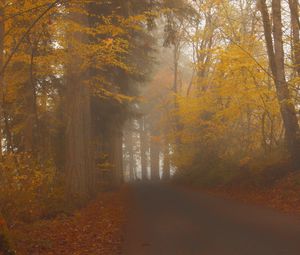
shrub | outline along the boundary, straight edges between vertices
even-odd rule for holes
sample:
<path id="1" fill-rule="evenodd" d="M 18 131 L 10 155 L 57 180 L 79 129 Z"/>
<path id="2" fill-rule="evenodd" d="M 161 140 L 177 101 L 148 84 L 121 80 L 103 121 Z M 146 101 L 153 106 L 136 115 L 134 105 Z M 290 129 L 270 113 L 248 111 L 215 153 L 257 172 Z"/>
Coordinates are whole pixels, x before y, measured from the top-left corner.
<path id="1" fill-rule="evenodd" d="M 281 151 L 276 151 L 271 154 L 262 154 L 244 157 L 245 158 L 232 157 L 222 158 L 213 153 L 207 153 L 203 152 L 196 157 L 185 166 L 179 169 L 175 175 L 175 181 L 204 187 L 225 186 L 238 186 L 246 188 L 268 188 L 275 185 L 279 181 L 289 174 L 293 168 L 291 163 L 286 154 Z"/>
<path id="2" fill-rule="evenodd" d="M 15 220 L 30 221 L 40 217 L 42 209 L 40 205 L 41 195 L 43 190 L 47 189 L 52 185 L 54 177 L 54 171 L 50 163 L 49 166 L 39 164 L 29 153 L 14 153 L 3 156 L 0 162 L 0 198 L 1 210 L 5 218 L 9 223 Z"/>

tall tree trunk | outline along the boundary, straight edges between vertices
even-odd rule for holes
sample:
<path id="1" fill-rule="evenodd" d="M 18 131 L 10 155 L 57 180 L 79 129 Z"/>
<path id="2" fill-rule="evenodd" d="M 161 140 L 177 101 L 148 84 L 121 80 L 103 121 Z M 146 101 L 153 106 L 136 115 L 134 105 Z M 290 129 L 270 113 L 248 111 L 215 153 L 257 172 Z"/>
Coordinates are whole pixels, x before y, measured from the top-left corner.
<path id="1" fill-rule="evenodd" d="M 77 41 L 82 42 L 87 42 L 87 36 L 81 32 L 70 32 L 68 36 L 69 44 L 69 52 L 66 79 L 66 101 L 65 105 L 66 109 L 66 132 L 65 136 L 66 140 L 65 144 L 66 148 L 66 180 L 68 191 L 71 195 L 76 195 L 83 199 L 87 198 L 93 190 L 93 159 L 91 149 L 91 130 L 91 98 L 89 89 L 85 82 L 89 78 L 88 70 L 81 71 L 82 60 L 79 56 L 71 42 Z M 71 13 L 69 18 L 83 26 L 88 26 L 87 18 L 85 14 Z"/>
<path id="2" fill-rule="evenodd" d="M 151 135 L 150 142 L 150 153 L 151 171 L 151 180 L 156 181 L 160 179 L 160 145 L 158 139 L 156 135 Z"/>
<path id="3" fill-rule="evenodd" d="M 26 99 L 26 115 L 24 134 L 24 151 L 32 153 L 36 151 L 35 145 L 35 136 L 34 134 L 36 130 L 35 129 L 37 126 L 37 119 L 36 94 L 35 84 L 34 71 L 34 67 L 35 47 L 31 42 L 31 51 L 30 72 L 30 80 L 25 84 L 26 96 L 25 101 Z"/>
<path id="4" fill-rule="evenodd" d="M 300 27 L 299 20 L 299 15 L 298 0 L 289 0 L 290 13 L 291 17 L 292 38 L 293 44 L 293 53 L 295 70 L 297 71 L 298 76 L 300 76 L 300 38 L 299 31 Z"/>
<path id="5" fill-rule="evenodd" d="M 260 0 L 259 5 L 262 16 L 265 36 L 270 66 L 275 84 L 277 93 L 277 96 L 280 106 L 281 115 L 284 123 L 287 146 L 292 159 L 297 166 L 300 166 L 300 159 L 299 154 L 300 150 L 299 129 L 299 125 L 294 104 L 292 102 L 286 78 L 284 64 L 284 54 L 282 32 L 281 7 L 281 0 L 273 0 L 272 3 L 273 31 L 273 41 L 272 38 L 272 28 L 266 2 L 266 0 Z"/>
<path id="6" fill-rule="evenodd" d="M 103 144 L 103 149 L 102 153 L 107 154 L 107 162 L 110 166 L 109 170 L 110 170 L 109 178 L 110 176 L 110 184 L 115 187 L 123 183 L 124 178 L 123 171 L 123 134 L 121 128 L 117 120 L 113 118 L 112 120 L 107 120 L 107 123 L 105 123 L 105 127 L 103 130 L 102 139 L 101 143 Z"/>
<path id="7" fill-rule="evenodd" d="M 87 197 L 90 192 L 92 174 L 91 149 L 90 102 L 90 96 L 88 90 L 77 75 L 73 72 L 69 72 L 68 76 L 67 95 L 66 103 L 67 101 L 66 111 L 67 115 L 66 138 L 66 163 L 67 183 L 68 189 L 71 194 L 77 194 L 82 197 Z"/>
<path id="8" fill-rule="evenodd" d="M 163 179 L 165 180 L 169 180 L 170 178 L 170 151 L 169 144 L 166 138 L 164 140 L 164 145 L 163 162 Z"/>
<path id="9" fill-rule="evenodd" d="M 4 74 L 0 76 L 1 96 L 1 112 L 0 114 L 3 115 L 3 130 L 2 128 L 2 124 L 1 127 L 2 131 L 0 136 L 1 140 L 0 146 L 1 148 L 1 154 L 3 150 L 2 145 L 2 136 L 6 137 L 5 138 L 6 144 L 6 151 L 11 152 L 13 149 L 12 135 L 11 133 L 9 119 L 6 101 L 6 94 L 5 96 L 6 91 L 4 81 Z M 0 51 L 1 49 L 0 58 L 0 66 L 2 67 L 4 63 L 4 46 L 5 26 L 5 22 L 0 22 Z M 1 7 L 0 12 L 1 20 L 3 21 L 4 15 L 4 11 L 6 1 L 1 1 Z"/>
<path id="10" fill-rule="evenodd" d="M 134 152 L 133 135 L 133 131 L 132 122 L 133 121 L 129 120 L 126 126 L 126 131 L 124 139 L 124 144 L 126 159 L 126 164 L 129 174 L 129 181 L 134 181 L 135 177 L 134 173 L 135 171 Z"/>
<path id="11" fill-rule="evenodd" d="M 1 204 L 0 206 L 0 253 L 7 254 L 13 254 L 12 244 L 5 221 L 1 213 Z M 3 18 L 4 20 L 4 11 L 5 1 L 2 0 L 0 3 L 0 69 L 1 69 L 3 65 L 4 53 L 4 40 L 5 28 Z M 1 74 L 0 79 L 0 86 L 1 98 L 3 98 L 4 92 L 4 78 Z M 2 157 L 3 148 L 2 147 L 2 121 L 0 124 L 0 156 Z M 3 104 L 3 100 L 1 103 L 1 109 L 0 113 L 2 116 Z"/>
<path id="12" fill-rule="evenodd" d="M 113 166 L 113 185 L 115 186 L 119 186 L 123 181 L 123 134 L 120 128 L 119 127 L 115 127 L 112 133 L 112 144 L 111 151 L 109 156 L 111 157 L 111 162 Z"/>
<path id="13" fill-rule="evenodd" d="M 2 69 L 4 62 L 4 43 L 5 29 L 4 14 L 4 5 L 5 5 L 4 1 L 1 1 L 0 12 L 0 69 Z M 0 157 L 2 157 L 3 151 L 2 145 L 3 131 L 2 133 L 3 127 L 2 128 L 3 125 L 1 120 L 0 123 Z M 2 100 L 4 93 L 4 79 L 3 75 L 0 75 L 0 91 L 2 96 L 0 97 Z M 0 112 L 1 117 L 3 113 L 3 100 L 1 103 Z"/>
<path id="14" fill-rule="evenodd" d="M 141 166 L 142 180 L 144 181 L 148 179 L 148 174 L 147 157 L 147 148 L 148 144 L 147 139 L 147 131 L 146 127 L 145 118 L 144 117 L 139 120 L 140 138 L 140 152 Z"/>
<path id="15" fill-rule="evenodd" d="M 174 46 L 173 52 L 174 56 L 173 55 L 174 73 L 173 89 L 174 97 L 174 114 L 175 114 L 174 118 L 174 122 L 176 134 L 176 144 L 180 146 L 181 140 L 180 134 L 181 128 L 179 116 L 179 112 L 178 95 L 179 91 L 178 86 L 178 65 L 180 53 L 180 47 L 179 43 L 175 43 Z"/>

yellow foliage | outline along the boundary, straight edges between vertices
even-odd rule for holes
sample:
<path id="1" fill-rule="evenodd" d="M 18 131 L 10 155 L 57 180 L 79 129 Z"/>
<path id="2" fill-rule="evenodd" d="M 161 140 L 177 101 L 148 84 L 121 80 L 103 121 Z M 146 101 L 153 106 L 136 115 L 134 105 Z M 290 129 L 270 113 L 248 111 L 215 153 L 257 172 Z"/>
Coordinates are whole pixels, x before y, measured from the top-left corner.
<path id="1" fill-rule="evenodd" d="M 17 219 L 22 220 L 31 220 L 36 218 L 42 213 L 41 208 L 40 199 L 42 195 L 42 191 L 52 185 L 55 171 L 49 166 L 42 167 L 34 160 L 30 154 L 23 153 L 15 154 L 4 155 L 0 161 L 0 174 L 1 178 L 0 183 L 0 200 L 2 212 L 7 220 Z"/>

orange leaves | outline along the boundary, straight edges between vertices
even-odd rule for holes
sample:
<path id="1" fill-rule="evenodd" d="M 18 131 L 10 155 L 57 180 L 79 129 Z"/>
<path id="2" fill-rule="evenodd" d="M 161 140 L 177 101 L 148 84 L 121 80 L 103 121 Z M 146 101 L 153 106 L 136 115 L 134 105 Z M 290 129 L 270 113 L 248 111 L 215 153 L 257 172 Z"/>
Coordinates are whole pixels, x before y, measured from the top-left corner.
<path id="1" fill-rule="evenodd" d="M 10 154 L 3 156 L 0 162 L 0 173 L 1 177 L 0 188 L 0 203 L 7 216 L 7 220 L 31 220 L 36 217 L 41 213 L 41 205 L 39 200 L 42 195 L 41 193 L 48 189 L 52 180 L 54 169 L 46 167 L 46 165 L 42 167 L 27 153 L 17 153 L 13 154 Z"/>
<path id="2" fill-rule="evenodd" d="M 21 226 L 14 232 L 18 238 L 17 243 L 20 254 L 62 255 L 77 254 L 91 254 L 114 255 L 120 254 L 123 230 L 125 219 L 125 204 L 127 195 L 127 191 L 123 189 L 118 192 L 103 193 L 94 201 L 81 210 L 70 217 L 62 216 L 53 220 L 38 222 L 33 225 Z"/>
<path id="3" fill-rule="evenodd" d="M 0 215 L 0 227 L 3 227 L 5 225 L 5 221 Z"/>

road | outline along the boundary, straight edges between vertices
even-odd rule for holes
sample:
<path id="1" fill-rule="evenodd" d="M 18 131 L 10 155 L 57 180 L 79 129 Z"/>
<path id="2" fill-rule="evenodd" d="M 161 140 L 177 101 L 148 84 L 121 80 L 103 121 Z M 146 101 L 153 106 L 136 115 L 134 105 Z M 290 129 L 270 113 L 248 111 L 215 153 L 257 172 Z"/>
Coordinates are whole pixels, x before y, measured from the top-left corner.
<path id="1" fill-rule="evenodd" d="M 300 255 L 300 218 L 286 215 L 272 210 L 220 198 L 194 191 L 188 191 L 167 185 L 153 184 L 138 184 L 133 187 L 133 199 L 125 239 L 123 255 Z"/>

